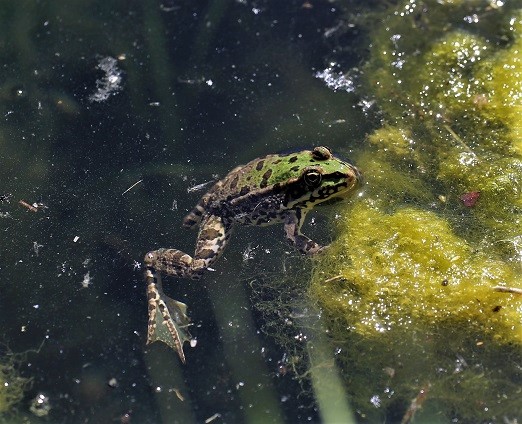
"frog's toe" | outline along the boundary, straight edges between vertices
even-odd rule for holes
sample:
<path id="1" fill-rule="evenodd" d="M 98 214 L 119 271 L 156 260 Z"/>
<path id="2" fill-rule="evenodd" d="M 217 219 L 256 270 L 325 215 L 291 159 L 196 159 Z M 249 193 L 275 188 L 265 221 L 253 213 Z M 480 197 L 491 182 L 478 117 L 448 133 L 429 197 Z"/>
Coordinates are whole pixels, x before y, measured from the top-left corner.
<path id="1" fill-rule="evenodd" d="M 318 245 L 317 244 L 317 248 L 313 249 L 308 252 L 308 255 L 313 256 L 321 254 L 328 251 L 330 249 L 330 245 L 324 245 L 326 246 Z"/>
<path id="2" fill-rule="evenodd" d="M 157 261 L 158 253 L 158 251 L 151 251 L 147 253 L 144 258 L 144 263 L 146 267 L 153 267 Z"/>

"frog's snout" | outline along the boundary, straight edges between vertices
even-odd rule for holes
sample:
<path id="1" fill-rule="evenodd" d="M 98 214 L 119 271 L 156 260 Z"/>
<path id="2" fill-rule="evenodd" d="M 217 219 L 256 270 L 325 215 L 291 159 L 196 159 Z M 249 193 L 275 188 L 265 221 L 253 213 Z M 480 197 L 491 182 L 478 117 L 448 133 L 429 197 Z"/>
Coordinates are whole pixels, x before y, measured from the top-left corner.
<path id="1" fill-rule="evenodd" d="M 362 187 L 365 183 L 365 179 L 363 174 L 362 173 L 357 167 L 353 166 L 352 166 L 355 176 L 355 183 L 354 187 L 358 188 Z"/>
<path id="2" fill-rule="evenodd" d="M 345 172 L 346 179 L 348 183 L 347 187 L 349 191 L 357 189 L 364 185 L 364 178 L 361 171 L 355 166 L 349 163 L 345 163 L 347 169 Z"/>

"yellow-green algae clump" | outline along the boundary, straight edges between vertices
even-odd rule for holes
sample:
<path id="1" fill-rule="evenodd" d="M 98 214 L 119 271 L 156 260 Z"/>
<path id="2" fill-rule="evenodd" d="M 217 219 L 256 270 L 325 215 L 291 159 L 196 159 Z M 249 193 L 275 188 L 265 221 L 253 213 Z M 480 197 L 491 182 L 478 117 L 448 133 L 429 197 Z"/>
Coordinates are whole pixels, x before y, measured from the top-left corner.
<path id="1" fill-rule="evenodd" d="M 456 325 L 464 332 L 481 331 L 485 337 L 505 343 L 513 342 L 522 344 L 522 327 L 521 323 L 522 299 L 494 291 L 492 287 L 516 281 L 515 270 L 509 265 L 482 252 L 477 252 L 461 238 L 455 235 L 447 221 L 431 212 L 405 207 L 389 215 L 365 203 L 360 203 L 350 212 L 350 219 L 339 229 L 342 235 L 332 248 L 334 257 L 341 257 L 343 261 L 323 259 L 322 264 L 327 265 L 328 272 L 323 274 L 323 283 L 312 286 L 315 294 L 327 308 L 341 312 L 350 328 L 362 336 L 376 337 L 398 326 L 409 328 L 412 323 L 424 325 Z M 316 277 L 319 281 L 322 267 L 317 267 Z"/>
<path id="2" fill-rule="evenodd" d="M 522 299 L 491 290 L 494 286 L 516 281 L 516 272 L 511 265 L 475 250 L 461 238 L 455 235 L 448 222 L 431 212 L 406 207 L 389 214 L 366 201 L 354 206 L 349 219 L 339 228 L 341 235 L 316 269 L 311 290 L 312 297 L 320 303 L 329 323 L 329 332 L 335 343 L 348 386 L 354 397 L 353 402 L 362 416 L 370 416 L 373 421 L 371 400 L 380 395 L 379 404 L 384 407 L 390 405 L 404 412 L 419 390 L 429 387 L 429 398 L 434 399 L 440 412 L 449 409 L 466 422 L 472 422 L 483 414 L 470 400 L 480 402 L 489 413 L 485 416 L 521 414 L 522 393 L 517 381 L 521 372 L 504 375 L 504 366 L 517 370 L 513 360 L 522 345 Z M 486 369 L 493 361 L 505 361 L 498 370 Z M 499 394 L 511 396 L 498 399 Z"/>
<path id="3" fill-rule="evenodd" d="M 337 357 L 359 418 L 373 420 L 377 414 L 399 422 L 413 399 L 424 389 L 424 419 L 455 418 L 462 422 L 502 422 L 522 418 L 522 371 L 518 365 L 522 360 L 522 296 L 494 291 L 495 286 L 522 288 L 522 11 L 514 3 L 461 2 L 405 1 L 379 19 L 383 23 L 372 34 L 371 56 L 364 75 L 367 94 L 375 99 L 384 119 L 382 127 L 369 135 L 367 149 L 355 157 L 368 182 L 362 197 L 349 205 L 339 226 L 339 239 L 317 261 L 309 292 L 324 312 L 331 338 L 339 352 Z M 476 199 L 469 204 L 462 200 L 471 192 Z"/>

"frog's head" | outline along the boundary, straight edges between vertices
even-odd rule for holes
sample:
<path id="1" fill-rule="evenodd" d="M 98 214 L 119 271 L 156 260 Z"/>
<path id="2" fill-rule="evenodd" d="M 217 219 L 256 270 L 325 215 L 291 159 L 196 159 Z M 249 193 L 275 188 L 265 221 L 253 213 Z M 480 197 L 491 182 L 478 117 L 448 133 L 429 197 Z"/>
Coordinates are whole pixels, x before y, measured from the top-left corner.
<path id="1" fill-rule="evenodd" d="M 298 207 L 308 209 L 312 208 L 316 205 L 327 201 L 338 200 L 348 197 L 361 184 L 362 178 L 359 170 L 354 166 L 334 156 L 328 147 L 320 146 L 311 150 L 306 150 L 289 157 L 288 161 L 293 164 L 292 169 L 294 176 L 287 192 L 287 208 Z"/>

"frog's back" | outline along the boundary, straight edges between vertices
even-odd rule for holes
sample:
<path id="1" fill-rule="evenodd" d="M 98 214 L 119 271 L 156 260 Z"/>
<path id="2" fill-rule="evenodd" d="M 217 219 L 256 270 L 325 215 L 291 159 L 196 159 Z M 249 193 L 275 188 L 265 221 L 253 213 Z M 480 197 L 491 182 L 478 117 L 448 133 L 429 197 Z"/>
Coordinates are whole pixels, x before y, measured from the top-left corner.
<path id="1" fill-rule="evenodd" d="M 288 176 L 283 173 L 278 174 L 275 170 L 276 165 L 283 161 L 286 154 L 272 154 L 261 158 L 257 158 L 244 165 L 238 166 L 228 173 L 223 179 L 219 181 L 203 196 L 195 207 L 183 220 L 183 226 L 190 228 L 197 226 L 201 221 L 202 216 L 211 209 L 211 205 L 222 204 L 229 202 L 239 197 L 244 196 L 252 191 L 265 188 L 276 183 L 284 180 Z"/>

